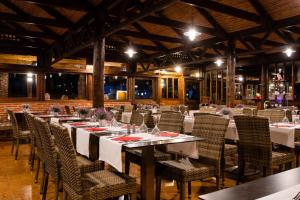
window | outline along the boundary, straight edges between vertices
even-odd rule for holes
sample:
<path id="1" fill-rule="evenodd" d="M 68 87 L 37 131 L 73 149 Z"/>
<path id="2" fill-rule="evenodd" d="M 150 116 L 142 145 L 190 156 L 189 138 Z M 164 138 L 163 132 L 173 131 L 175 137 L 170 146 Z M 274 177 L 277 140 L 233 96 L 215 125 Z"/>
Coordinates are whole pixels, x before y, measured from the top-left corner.
<path id="1" fill-rule="evenodd" d="M 104 89 L 105 96 L 105 100 L 121 100 L 125 101 L 127 97 L 127 92 L 126 85 L 127 81 L 126 77 L 112 76 L 105 76 Z"/>
<path id="2" fill-rule="evenodd" d="M 8 80 L 8 97 L 34 97 L 36 93 L 36 82 L 35 75 L 32 75 L 31 82 L 27 81 L 27 74 L 9 73 Z"/>
<path id="3" fill-rule="evenodd" d="M 152 79 L 136 79 L 135 82 L 135 98 L 138 99 L 152 99 L 153 97 L 153 86 Z"/>
<path id="4" fill-rule="evenodd" d="M 199 90 L 199 81 L 197 81 L 187 80 L 186 83 L 186 96 L 187 100 L 195 100 L 199 101 L 200 97 Z"/>
<path id="5" fill-rule="evenodd" d="M 164 78 L 162 79 L 161 80 L 162 96 L 162 98 L 178 98 L 178 79 L 176 78 Z"/>
<path id="6" fill-rule="evenodd" d="M 66 74 L 56 73 L 52 73 L 50 74 L 46 74 L 45 77 L 45 81 L 46 87 L 45 92 L 49 94 L 50 95 L 50 99 L 78 99 L 78 94 L 82 91 L 78 91 L 78 85 L 82 83 L 80 82 L 79 81 L 79 74 Z"/>

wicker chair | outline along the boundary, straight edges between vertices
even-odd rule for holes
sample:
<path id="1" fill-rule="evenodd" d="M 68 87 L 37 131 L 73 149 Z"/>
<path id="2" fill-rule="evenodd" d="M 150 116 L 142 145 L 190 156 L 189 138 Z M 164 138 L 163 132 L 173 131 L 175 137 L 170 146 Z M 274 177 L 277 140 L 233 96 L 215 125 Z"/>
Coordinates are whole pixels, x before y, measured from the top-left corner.
<path id="1" fill-rule="evenodd" d="M 14 150 L 14 146 L 16 142 L 16 146 L 15 159 L 16 161 L 18 158 L 18 153 L 20 140 L 27 140 L 31 139 L 31 134 L 29 130 L 27 131 L 25 131 L 21 130 L 18 124 L 17 120 L 13 111 L 9 110 L 7 110 L 8 115 L 9 115 L 12 127 L 13 136 L 11 154 L 13 154 Z"/>
<path id="2" fill-rule="evenodd" d="M 42 189 L 43 187 L 43 200 L 46 199 L 47 190 L 48 182 L 48 178 L 49 174 L 55 181 L 55 200 L 59 199 L 58 198 L 59 190 L 59 183 L 61 179 L 60 172 L 60 162 L 56 146 L 55 145 L 50 129 L 49 124 L 44 120 L 40 118 L 36 117 L 34 121 L 36 129 L 38 134 L 41 139 L 42 149 L 43 153 L 42 153 L 45 164 L 44 167 L 44 179 Z M 92 172 L 103 169 L 103 163 L 99 161 L 93 163 L 90 161 L 80 156 L 76 156 L 76 160 L 81 172 L 84 173 Z"/>
<path id="3" fill-rule="evenodd" d="M 105 170 L 89 173 L 82 174 L 77 162 L 76 153 L 71 141 L 69 134 L 66 128 L 61 126 L 57 124 L 50 124 L 51 130 L 54 135 L 57 145 L 62 167 L 61 172 L 62 172 L 64 195 L 64 199 L 69 196 L 73 199 L 78 199 L 76 200 L 85 199 L 95 200 L 98 199 L 107 199 L 129 194 L 131 195 L 131 199 L 136 200 L 136 189 L 137 187 L 134 179 L 127 176 L 121 173 Z"/>
<path id="4" fill-rule="evenodd" d="M 161 114 L 160 122 L 159 120 L 158 126 L 161 131 L 169 131 L 181 133 L 183 132 L 183 124 L 184 116 L 179 112 L 170 111 L 166 111 Z M 141 161 L 142 151 L 139 149 L 134 149 L 132 150 L 126 150 L 125 153 L 125 173 L 129 175 L 130 167 L 130 162 L 132 162 L 138 165 L 141 165 Z M 164 152 L 166 151 L 165 146 L 160 146 L 155 149 L 154 156 L 155 161 L 157 161 L 168 160 L 172 158 L 171 154 Z"/>
<path id="5" fill-rule="evenodd" d="M 151 111 L 147 110 L 136 110 L 138 111 L 133 111 L 131 116 L 130 123 L 130 124 L 134 124 L 138 126 L 140 126 L 142 124 L 143 120 L 143 115 L 142 117 L 141 113 L 147 113 L 144 116 L 144 121 L 148 128 L 152 128 L 154 127 L 154 123 L 153 118 L 151 114 Z"/>
<path id="6" fill-rule="evenodd" d="M 201 107 L 199 111 L 201 113 L 207 113 L 216 114 L 217 108 L 211 107 Z"/>
<path id="7" fill-rule="evenodd" d="M 132 112 L 134 108 L 134 106 L 132 105 L 124 105 L 124 112 Z"/>
<path id="8" fill-rule="evenodd" d="M 292 164 L 294 155 L 293 155 L 292 151 L 286 151 L 278 152 L 272 151 L 272 143 L 270 137 L 270 132 L 268 119 L 263 117 L 251 116 L 235 116 L 234 118 L 239 136 L 238 154 L 239 162 L 239 176 L 237 181 L 237 185 L 244 174 L 245 163 L 248 162 L 254 166 L 257 166 L 263 168 L 263 176 L 267 175 L 272 174 L 272 166 L 277 164 L 281 168 L 284 163 L 287 166 Z"/>
<path id="9" fill-rule="evenodd" d="M 200 137 L 205 138 L 205 140 L 198 142 L 198 147 L 199 159 L 185 159 L 178 161 L 174 160 L 164 161 L 157 162 L 156 167 L 156 176 L 157 174 L 156 183 L 156 199 L 160 199 L 161 178 L 175 179 L 180 185 L 180 200 L 185 200 L 185 186 L 187 181 L 189 184 L 189 195 L 191 192 L 190 182 L 203 179 L 210 177 L 217 177 L 217 185 L 218 189 L 220 188 L 222 151 L 223 150 L 225 133 L 229 122 L 229 120 L 219 116 L 207 115 L 200 115 L 195 118 L 195 123 L 194 128 L 192 134 Z"/>
<path id="10" fill-rule="evenodd" d="M 243 114 L 246 115 L 253 116 L 257 115 L 257 109 L 255 108 L 249 108 L 247 107 L 243 109 Z"/>
<path id="11" fill-rule="evenodd" d="M 167 111 L 171 111 L 172 109 L 172 107 L 168 105 L 160 105 L 159 110 L 161 112 Z"/>

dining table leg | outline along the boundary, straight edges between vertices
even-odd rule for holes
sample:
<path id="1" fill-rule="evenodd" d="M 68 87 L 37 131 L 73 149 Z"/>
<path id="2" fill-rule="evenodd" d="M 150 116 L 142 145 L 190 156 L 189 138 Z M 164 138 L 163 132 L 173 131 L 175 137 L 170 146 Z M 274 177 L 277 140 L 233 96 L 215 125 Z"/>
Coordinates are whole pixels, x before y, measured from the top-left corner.
<path id="1" fill-rule="evenodd" d="M 154 146 L 146 146 L 142 148 L 142 156 L 141 175 L 141 199 L 146 200 L 154 200 L 154 181 L 155 177 L 154 164 Z"/>

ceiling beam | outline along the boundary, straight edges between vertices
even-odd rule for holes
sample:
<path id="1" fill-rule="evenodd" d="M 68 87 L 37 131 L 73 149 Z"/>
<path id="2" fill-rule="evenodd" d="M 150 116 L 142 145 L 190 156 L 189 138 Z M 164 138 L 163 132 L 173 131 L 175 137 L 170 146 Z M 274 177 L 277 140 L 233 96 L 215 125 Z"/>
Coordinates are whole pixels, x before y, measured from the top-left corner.
<path id="1" fill-rule="evenodd" d="M 34 38 L 38 39 L 40 38 L 51 39 L 53 40 L 58 39 L 56 35 L 53 35 L 50 33 L 37 32 L 33 31 L 23 30 L 21 31 L 9 29 L 1 27 L 0 28 L 0 34 L 9 34 L 18 36 L 26 38 Z"/>
<path id="2" fill-rule="evenodd" d="M 220 3 L 216 1 L 206 0 L 182 0 L 182 2 L 183 2 L 196 7 L 205 8 L 216 11 L 222 13 L 232 16 L 233 16 L 250 21 L 256 22 L 260 22 L 260 18 L 257 14 L 246 11 L 230 6 Z"/>

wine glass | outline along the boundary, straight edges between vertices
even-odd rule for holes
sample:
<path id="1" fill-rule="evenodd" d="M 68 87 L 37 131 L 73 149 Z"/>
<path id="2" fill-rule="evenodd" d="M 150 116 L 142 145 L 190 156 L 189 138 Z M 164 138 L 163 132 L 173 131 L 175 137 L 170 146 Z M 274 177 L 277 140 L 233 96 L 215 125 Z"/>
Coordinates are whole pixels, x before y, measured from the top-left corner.
<path id="1" fill-rule="evenodd" d="M 282 120 L 283 123 L 289 123 L 289 119 L 287 118 L 286 113 L 287 109 L 283 109 L 284 111 L 285 116 L 284 117 Z"/>
<path id="2" fill-rule="evenodd" d="M 142 115 L 143 119 L 142 124 L 140 126 L 139 130 L 144 133 L 148 133 L 148 128 L 146 124 L 145 125 L 145 121 L 144 117 L 146 113 L 139 113 Z"/>
<path id="3" fill-rule="evenodd" d="M 158 125 L 159 117 L 158 115 L 153 115 L 153 121 L 154 119 L 155 126 L 152 131 L 151 134 L 155 135 L 159 134 L 160 130 L 157 125 Z"/>
<path id="4" fill-rule="evenodd" d="M 110 111 L 114 114 L 113 115 L 111 122 L 111 126 L 114 127 L 118 126 L 118 123 L 115 117 L 115 115 L 119 112 L 116 110 L 112 110 Z"/>
<path id="5" fill-rule="evenodd" d="M 298 109 L 294 110 L 293 117 L 293 122 L 296 124 L 298 124 L 300 121 L 298 114 L 298 110 L 296 110 Z"/>

